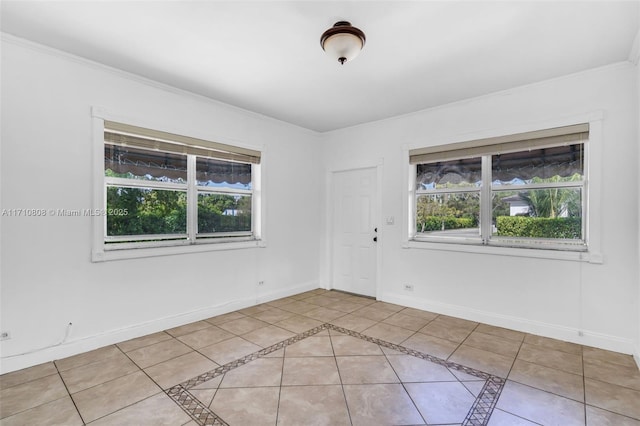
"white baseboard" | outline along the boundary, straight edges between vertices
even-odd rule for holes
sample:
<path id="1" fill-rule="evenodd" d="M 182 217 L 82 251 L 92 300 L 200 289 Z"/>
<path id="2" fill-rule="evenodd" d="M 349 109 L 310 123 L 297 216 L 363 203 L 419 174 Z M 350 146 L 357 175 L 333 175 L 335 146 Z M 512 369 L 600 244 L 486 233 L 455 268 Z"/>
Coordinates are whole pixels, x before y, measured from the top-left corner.
<path id="1" fill-rule="evenodd" d="M 640 341 L 638 342 L 636 342 L 635 350 L 634 351 L 633 356 L 637 366 L 640 370 Z"/>
<path id="2" fill-rule="evenodd" d="M 493 312 L 478 310 L 462 306 L 429 301 L 396 294 L 385 293 L 378 299 L 383 301 L 469 320 L 560 340 L 627 354 L 633 354 L 639 366 L 640 351 L 632 340 L 590 331 L 521 318 L 497 314 Z"/>
<path id="3" fill-rule="evenodd" d="M 265 303 L 274 300 L 290 296 L 304 292 L 313 290 L 319 288 L 319 283 L 316 281 L 311 281 L 296 286 L 269 292 L 259 295 L 256 301 L 256 304 Z"/>
<path id="4" fill-rule="evenodd" d="M 21 354 L 2 356 L 0 360 L 0 375 L 50 361 L 57 360 L 128 340 L 220 315 L 248 307 L 318 288 L 318 283 L 314 281 L 295 286 L 264 293 L 237 300 L 235 300 L 185 313 L 174 315 L 104 332 L 97 335 L 89 336 L 69 341 L 50 347 L 32 350 Z"/>

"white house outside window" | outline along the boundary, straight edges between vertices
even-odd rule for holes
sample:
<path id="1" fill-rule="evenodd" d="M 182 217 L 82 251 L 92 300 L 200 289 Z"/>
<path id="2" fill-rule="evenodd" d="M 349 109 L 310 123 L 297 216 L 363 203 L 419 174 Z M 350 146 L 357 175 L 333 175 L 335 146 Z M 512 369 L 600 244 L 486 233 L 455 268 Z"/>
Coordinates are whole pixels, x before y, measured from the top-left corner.
<path id="1" fill-rule="evenodd" d="M 412 181 L 410 198 L 412 219 L 411 239 L 415 241 L 427 241 L 583 251 L 587 249 L 586 214 L 586 150 L 589 128 L 588 123 L 571 126 L 453 144 L 448 146 L 416 149 L 409 151 Z"/>

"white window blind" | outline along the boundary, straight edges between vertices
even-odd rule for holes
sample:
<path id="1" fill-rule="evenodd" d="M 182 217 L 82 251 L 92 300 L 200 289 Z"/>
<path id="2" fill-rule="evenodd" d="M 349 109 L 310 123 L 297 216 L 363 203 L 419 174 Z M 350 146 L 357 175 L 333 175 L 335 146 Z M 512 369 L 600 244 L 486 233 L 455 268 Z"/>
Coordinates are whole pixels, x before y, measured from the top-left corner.
<path id="1" fill-rule="evenodd" d="M 589 124 L 581 124 L 509 135 L 468 141 L 446 145 L 446 147 L 440 146 L 413 149 L 409 151 L 410 164 L 416 164 L 470 158 L 485 155 L 499 154 L 552 147 L 566 144 L 566 145 L 586 142 L 589 135 Z"/>
<path id="2" fill-rule="evenodd" d="M 111 121 L 104 121 L 104 139 L 106 143 L 182 154 L 187 154 L 245 163 L 259 164 L 261 159 L 260 151 L 176 134 L 149 129 Z"/>

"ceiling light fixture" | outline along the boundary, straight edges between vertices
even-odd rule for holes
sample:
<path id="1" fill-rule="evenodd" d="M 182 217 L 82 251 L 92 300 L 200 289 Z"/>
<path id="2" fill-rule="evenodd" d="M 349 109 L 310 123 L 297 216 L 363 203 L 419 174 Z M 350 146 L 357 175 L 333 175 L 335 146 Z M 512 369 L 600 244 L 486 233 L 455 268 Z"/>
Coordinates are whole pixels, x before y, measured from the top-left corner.
<path id="1" fill-rule="evenodd" d="M 366 38 L 364 33 L 359 29 L 352 26 L 348 21 L 340 21 L 335 23 L 333 27 L 327 30 L 322 34 L 320 42 L 323 50 L 342 64 L 355 58 L 361 51 L 365 44 Z"/>

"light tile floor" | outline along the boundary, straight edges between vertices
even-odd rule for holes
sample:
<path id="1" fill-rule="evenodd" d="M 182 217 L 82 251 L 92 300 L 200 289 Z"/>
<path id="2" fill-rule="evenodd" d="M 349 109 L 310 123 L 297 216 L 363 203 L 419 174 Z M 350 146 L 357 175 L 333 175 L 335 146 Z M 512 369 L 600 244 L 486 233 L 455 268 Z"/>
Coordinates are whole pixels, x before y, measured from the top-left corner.
<path id="1" fill-rule="evenodd" d="M 318 289 L 59 360 L 0 376 L 0 426 L 11 425 L 270 425 L 539 425 L 640 426 L 640 372 L 630 356 L 536 336 L 338 292 Z"/>

